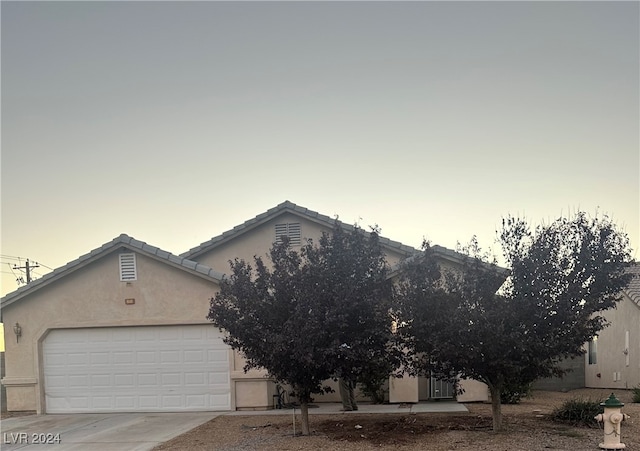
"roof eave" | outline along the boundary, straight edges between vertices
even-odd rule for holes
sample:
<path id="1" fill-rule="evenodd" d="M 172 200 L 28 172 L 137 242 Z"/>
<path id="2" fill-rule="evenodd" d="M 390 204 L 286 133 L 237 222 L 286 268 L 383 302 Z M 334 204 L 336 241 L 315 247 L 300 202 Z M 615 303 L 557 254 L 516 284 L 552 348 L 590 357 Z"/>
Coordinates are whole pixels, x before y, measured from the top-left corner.
<path id="1" fill-rule="evenodd" d="M 289 201 L 285 201 L 261 214 L 199 245 L 179 255 L 182 257 L 192 259 L 199 257 L 232 240 L 250 231 L 283 214 L 288 213 L 326 227 L 332 227 L 337 220 L 344 229 L 349 231 L 353 230 L 354 226 L 330 217 L 297 205 Z M 411 255 L 417 251 L 417 249 L 389 239 L 381 236 L 380 241 L 381 246 L 385 249 L 403 253 L 407 256 Z"/>
<path id="2" fill-rule="evenodd" d="M 6 295 L 0 299 L 0 308 L 5 308 L 59 280 L 122 248 L 144 255 L 159 262 L 166 264 L 212 282 L 220 283 L 225 275 L 206 266 L 175 255 L 123 234 L 113 240 L 67 264 L 24 286 Z"/>

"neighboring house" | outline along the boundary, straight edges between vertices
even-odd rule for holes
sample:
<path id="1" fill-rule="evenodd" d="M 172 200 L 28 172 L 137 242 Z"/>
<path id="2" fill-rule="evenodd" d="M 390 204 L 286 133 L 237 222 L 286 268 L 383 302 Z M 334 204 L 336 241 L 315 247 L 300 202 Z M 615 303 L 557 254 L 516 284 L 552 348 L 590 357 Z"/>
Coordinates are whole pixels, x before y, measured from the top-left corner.
<path id="1" fill-rule="evenodd" d="M 565 392 L 576 389 L 585 387 L 585 368 L 584 361 L 585 357 L 582 355 L 580 356 L 564 360 L 560 363 L 560 367 L 569 371 L 562 377 L 553 376 L 553 377 L 539 379 L 533 383 L 532 388 L 535 390 L 560 391 Z"/>
<path id="2" fill-rule="evenodd" d="M 591 388 L 611 388 L 628 389 L 640 386 L 640 265 L 636 263 L 629 270 L 634 276 L 630 283 L 622 292 L 622 298 L 615 309 L 608 310 L 603 315 L 610 324 L 605 328 L 591 341 L 587 345 L 587 351 L 584 362 L 585 370 L 585 386 Z"/>
<path id="3" fill-rule="evenodd" d="M 244 374 L 244 358 L 223 343 L 223 335 L 206 318 L 210 300 L 217 292 L 224 273 L 229 271 L 228 261 L 235 258 L 251 260 L 254 255 L 265 256 L 279 236 L 288 234 L 293 246 L 299 246 L 307 238 L 316 239 L 333 228 L 333 219 L 289 202 L 285 202 L 178 256 L 123 235 L 0 299 L 2 319 L 5 325 L 6 376 L 1 380 L 7 391 L 8 410 L 44 413 L 154 411 L 201 411 L 272 408 L 276 382 L 268 379 L 264 371 L 254 370 Z M 448 397 L 441 392 L 447 388 L 423 378 L 406 377 L 389 381 L 389 397 L 392 402 L 414 402 L 432 397 Z M 395 265 L 418 250 L 382 237 L 381 242 L 389 264 Z M 487 399 L 486 385 L 466 380 L 463 401 Z M 435 245 L 436 251 L 443 264 L 455 264 L 461 257 L 453 251 Z M 317 401 L 339 401 L 336 393 L 318 397 Z M 13 329 L 18 323 L 22 333 L 18 336 Z"/>

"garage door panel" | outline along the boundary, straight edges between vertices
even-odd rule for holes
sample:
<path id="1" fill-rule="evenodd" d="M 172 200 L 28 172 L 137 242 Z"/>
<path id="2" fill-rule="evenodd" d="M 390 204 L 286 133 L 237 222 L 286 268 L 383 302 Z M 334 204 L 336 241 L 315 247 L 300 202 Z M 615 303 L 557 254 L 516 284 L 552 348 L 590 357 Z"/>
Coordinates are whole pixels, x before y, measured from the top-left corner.
<path id="1" fill-rule="evenodd" d="M 139 407 L 143 409 L 147 409 L 156 410 L 160 408 L 159 399 L 160 397 L 157 395 L 153 396 L 140 396 L 139 399 Z"/>
<path id="2" fill-rule="evenodd" d="M 103 352 L 95 351 L 90 354 L 90 362 L 92 367 L 95 367 L 97 365 L 110 365 L 110 354 L 107 352 Z"/>
<path id="3" fill-rule="evenodd" d="M 209 404 L 217 405 L 220 404 L 230 404 L 231 400 L 230 399 L 230 395 L 229 393 L 225 393 L 223 394 L 215 394 L 209 395 Z"/>
<path id="4" fill-rule="evenodd" d="M 206 377 L 204 373 L 187 373 L 184 380 L 185 386 L 189 387 L 198 386 L 198 387 L 206 385 Z"/>
<path id="5" fill-rule="evenodd" d="M 114 377 L 114 385 L 116 388 L 122 388 L 135 387 L 135 382 L 134 384 L 135 376 L 132 374 L 116 374 Z"/>
<path id="6" fill-rule="evenodd" d="M 182 396 L 176 395 L 164 395 L 161 397 L 162 407 L 164 409 L 176 409 L 183 405 L 183 401 Z"/>
<path id="7" fill-rule="evenodd" d="M 157 332 L 151 329 L 147 328 L 137 328 L 135 331 L 135 340 L 138 341 L 156 341 L 157 337 Z"/>
<path id="8" fill-rule="evenodd" d="M 155 351 L 137 351 L 136 354 L 136 363 L 141 364 L 156 364 L 157 360 L 157 356 Z"/>
<path id="9" fill-rule="evenodd" d="M 160 354 L 160 362 L 164 364 L 179 364 L 181 363 L 180 356 L 180 352 L 177 350 L 169 350 L 165 351 L 161 351 Z"/>
<path id="10" fill-rule="evenodd" d="M 69 385 L 74 387 L 83 388 L 88 388 L 90 384 L 89 383 L 89 377 L 86 375 L 70 375 L 67 380 Z"/>
<path id="11" fill-rule="evenodd" d="M 88 397 L 74 397 L 70 399 L 70 406 L 73 408 L 80 409 L 84 409 L 88 408 L 90 404 L 89 401 Z"/>
<path id="12" fill-rule="evenodd" d="M 196 406 L 202 408 L 206 405 L 206 402 L 208 397 L 203 394 L 199 394 L 201 395 L 187 395 L 186 397 L 186 401 L 189 405 Z"/>
<path id="13" fill-rule="evenodd" d="M 219 385 L 226 386 L 228 379 L 227 373 L 219 372 L 210 372 L 208 375 L 208 381 L 209 385 Z"/>
<path id="14" fill-rule="evenodd" d="M 66 387 L 67 380 L 66 376 L 59 375 L 61 376 L 51 375 L 47 377 L 47 382 L 49 387 L 53 389 L 62 388 Z"/>
<path id="15" fill-rule="evenodd" d="M 179 373 L 165 373 L 161 375 L 161 381 L 163 386 L 170 387 L 180 386 L 182 382 L 181 379 L 181 374 Z"/>
<path id="16" fill-rule="evenodd" d="M 102 388 L 106 388 L 110 387 L 113 383 L 111 377 L 111 375 L 107 374 L 92 374 L 91 377 L 91 384 L 92 388 L 97 389 Z"/>
<path id="17" fill-rule="evenodd" d="M 158 374 L 154 373 L 150 373 L 146 374 L 144 373 L 142 374 L 138 374 L 137 377 L 138 386 L 143 387 L 147 386 L 150 387 L 155 387 L 158 385 L 158 381 L 159 379 Z"/>
<path id="18" fill-rule="evenodd" d="M 205 357 L 206 351 L 198 349 L 194 350 L 184 350 L 184 363 L 201 363 L 205 361 Z"/>
<path id="19" fill-rule="evenodd" d="M 91 334 L 87 334 L 87 342 L 95 344 L 100 343 L 109 343 L 111 334 L 109 329 L 100 328 L 102 329 L 95 329 Z"/>
<path id="20" fill-rule="evenodd" d="M 134 363 L 134 353 L 130 351 L 126 351 L 126 352 L 121 351 L 119 352 L 114 352 L 113 355 L 113 364 L 116 365 L 129 365 Z"/>
<path id="21" fill-rule="evenodd" d="M 168 328 L 160 331 L 157 335 L 157 340 L 173 342 L 178 341 L 182 338 L 182 331 L 176 328 Z"/>
<path id="22" fill-rule="evenodd" d="M 149 411 L 230 410 L 229 351 L 217 329 L 207 325 L 191 326 L 165 326 L 53 330 L 43 343 L 46 409 L 50 413 Z"/>
<path id="23" fill-rule="evenodd" d="M 76 353 L 70 352 L 67 355 L 67 365 L 87 365 L 88 361 L 88 357 L 87 353 L 83 352 Z"/>
<path id="24" fill-rule="evenodd" d="M 66 356 L 63 352 L 51 352 L 45 355 L 44 362 L 45 366 L 56 367 L 62 367 L 66 366 L 67 361 Z"/>
<path id="25" fill-rule="evenodd" d="M 226 362 L 228 358 L 228 354 L 226 349 L 209 349 L 207 352 L 207 357 L 210 362 Z"/>
<path id="26" fill-rule="evenodd" d="M 125 343 L 129 344 L 135 341 L 134 338 L 135 337 L 133 328 L 124 328 L 120 330 L 111 329 L 112 333 L 110 339 L 115 343 Z"/>
<path id="27" fill-rule="evenodd" d="M 102 409 L 107 410 L 112 408 L 112 401 L 110 397 L 94 396 L 92 398 L 93 407 L 97 410 L 101 410 Z"/>
<path id="28" fill-rule="evenodd" d="M 130 411 L 135 409 L 135 404 L 133 398 L 130 396 L 116 396 L 115 399 L 115 406 L 116 410 L 120 410 L 125 411 L 129 410 Z"/>

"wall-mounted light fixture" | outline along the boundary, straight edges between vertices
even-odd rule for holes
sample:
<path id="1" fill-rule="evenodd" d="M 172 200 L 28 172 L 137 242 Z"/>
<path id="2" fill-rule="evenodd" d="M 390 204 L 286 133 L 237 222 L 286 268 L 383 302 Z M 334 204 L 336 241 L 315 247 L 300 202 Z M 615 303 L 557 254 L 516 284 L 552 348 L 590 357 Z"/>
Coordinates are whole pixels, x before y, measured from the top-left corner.
<path id="1" fill-rule="evenodd" d="M 13 328 L 14 332 L 15 333 L 17 342 L 19 342 L 19 338 L 21 337 L 22 333 L 22 329 L 19 323 L 17 321 Z"/>

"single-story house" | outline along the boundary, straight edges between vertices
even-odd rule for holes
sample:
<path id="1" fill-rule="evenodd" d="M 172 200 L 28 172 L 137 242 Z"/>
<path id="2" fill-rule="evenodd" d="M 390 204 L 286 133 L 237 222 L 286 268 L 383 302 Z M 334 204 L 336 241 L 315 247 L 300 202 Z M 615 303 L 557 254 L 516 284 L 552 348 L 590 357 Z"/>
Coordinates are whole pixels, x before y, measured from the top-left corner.
<path id="1" fill-rule="evenodd" d="M 584 359 L 585 373 L 585 386 L 591 388 L 606 388 L 629 389 L 640 386 L 640 265 L 636 263 L 628 269 L 633 275 L 631 282 L 622 292 L 622 298 L 615 309 L 607 310 L 603 315 L 610 325 L 602 330 L 596 337 L 587 344 L 587 352 Z"/>
<path id="2" fill-rule="evenodd" d="M 235 258 L 250 260 L 256 255 L 266 255 L 279 236 L 287 235 L 295 247 L 308 238 L 316 239 L 333 227 L 333 219 L 287 201 L 178 256 L 128 236 L 122 235 L 0 299 L 2 319 L 5 325 L 5 344 L 6 374 L 1 383 L 6 387 L 8 410 L 47 413 L 157 411 L 204 411 L 272 408 L 276 384 L 261 370 L 243 371 L 244 359 L 223 342 L 223 334 L 206 319 L 210 299 L 218 290 L 223 274 L 229 270 L 228 261 Z M 452 397 L 449 387 L 426 378 L 406 377 L 389 381 L 389 401 L 394 402 L 413 402 L 431 398 Z M 381 242 L 390 266 L 415 253 L 416 249 L 382 237 Z M 458 401 L 487 400 L 486 385 L 473 381 L 463 381 L 465 392 Z M 460 257 L 454 251 L 434 246 L 443 264 L 454 264 Z M 316 401 L 339 401 L 337 393 L 319 396 Z"/>

